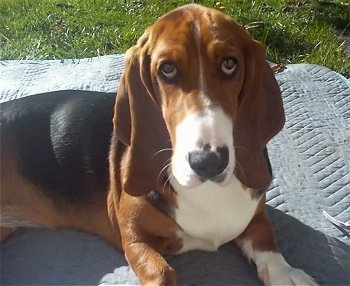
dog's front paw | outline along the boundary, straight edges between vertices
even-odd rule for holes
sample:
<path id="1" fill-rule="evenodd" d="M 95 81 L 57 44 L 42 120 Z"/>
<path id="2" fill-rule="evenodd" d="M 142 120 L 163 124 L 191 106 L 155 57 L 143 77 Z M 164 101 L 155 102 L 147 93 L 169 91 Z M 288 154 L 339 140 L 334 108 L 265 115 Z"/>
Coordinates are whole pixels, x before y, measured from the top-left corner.
<path id="1" fill-rule="evenodd" d="M 318 285 L 316 281 L 302 270 L 298 269 L 292 267 L 288 264 L 280 253 L 275 253 L 268 252 L 261 254 L 264 259 L 259 259 L 259 263 L 257 263 L 258 277 L 263 281 L 266 286 L 275 285 L 310 285 L 314 286 Z"/>
<path id="2" fill-rule="evenodd" d="M 318 285 L 312 277 L 311 277 L 302 270 L 290 267 L 291 266 L 285 267 L 270 267 L 266 265 L 257 271 L 260 278 L 266 286 L 275 285 L 311 285 L 315 286 Z"/>

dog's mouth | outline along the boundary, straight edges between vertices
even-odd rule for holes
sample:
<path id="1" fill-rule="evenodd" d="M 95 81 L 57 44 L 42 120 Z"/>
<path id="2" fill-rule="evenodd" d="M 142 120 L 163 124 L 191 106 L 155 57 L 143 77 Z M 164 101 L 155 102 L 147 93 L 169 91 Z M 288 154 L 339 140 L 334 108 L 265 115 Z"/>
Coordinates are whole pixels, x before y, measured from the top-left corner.
<path id="1" fill-rule="evenodd" d="M 191 170 L 187 170 L 190 172 L 183 172 L 179 175 L 175 173 L 172 173 L 172 178 L 176 180 L 177 184 L 178 184 L 183 187 L 189 189 L 195 188 L 201 185 L 209 182 L 212 183 L 216 184 L 221 187 L 225 187 L 226 186 L 230 183 L 233 176 L 233 172 L 231 167 L 229 165 L 228 167 L 219 174 L 218 174 L 214 176 L 207 176 L 199 175 Z"/>
<path id="2" fill-rule="evenodd" d="M 224 172 L 216 176 L 208 178 L 204 177 L 200 177 L 200 176 L 198 177 L 200 181 L 200 182 L 204 183 L 208 181 L 209 181 L 219 184 L 219 185 L 223 183 L 225 180 L 227 176 L 227 172 Z"/>

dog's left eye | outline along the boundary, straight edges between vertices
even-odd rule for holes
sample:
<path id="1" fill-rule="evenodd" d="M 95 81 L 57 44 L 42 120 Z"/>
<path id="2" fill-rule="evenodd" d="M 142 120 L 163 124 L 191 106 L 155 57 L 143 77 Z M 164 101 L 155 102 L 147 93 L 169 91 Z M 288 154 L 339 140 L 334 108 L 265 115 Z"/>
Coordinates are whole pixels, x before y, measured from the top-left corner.
<path id="1" fill-rule="evenodd" d="M 234 71 L 236 70 L 237 64 L 236 60 L 234 58 L 228 57 L 230 58 L 224 58 L 221 64 L 221 69 L 223 73 L 227 76 L 229 76 L 233 75 Z"/>
<path id="2" fill-rule="evenodd" d="M 174 64 L 173 64 L 169 62 L 164 62 L 166 63 L 161 64 L 159 70 L 164 77 L 169 80 L 171 80 L 175 79 L 178 74 L 178 71 Z"/>

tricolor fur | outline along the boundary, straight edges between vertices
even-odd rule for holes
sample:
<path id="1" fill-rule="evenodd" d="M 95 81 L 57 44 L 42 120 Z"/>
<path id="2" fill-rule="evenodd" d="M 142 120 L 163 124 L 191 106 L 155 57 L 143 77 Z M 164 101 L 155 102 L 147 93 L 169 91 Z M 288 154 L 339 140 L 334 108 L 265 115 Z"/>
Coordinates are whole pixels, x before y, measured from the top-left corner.
<path id="1" fill-rule="evenodd" d="M 1 222 L 3 239 L 14 227 L 31 225 L 53 228 L 69 227 L 99 235 L 115 246 L 123 249 L 126 258 L 143 285 L 176 285 L 176 274 L 163 257 L 165 253 L 176 254 L 195 249 L 214 251 L 224 243 L 235 241 L 247 257 L 257 265 L 258 275 L 266 285 L 277 284 L 316 284 L 307 274 L 290 266 L 278 251 L 271 225 L 265 214 L 265 192 L 271 181 L 271 170 L 265 145 L 284 125 L 284 115 L 279 88 L 271 70 L 266 62 L 262 46 L 251 38 L 233 19 L 223 13 L 196 5 L 187 5 L 168 13 L 147 29 L 136 45 L 127 51 L 124 72 L 113 109 L 113 96 L 79 91 L 64 91 L 17 100 L 2 104 L 1 123 Z"/>

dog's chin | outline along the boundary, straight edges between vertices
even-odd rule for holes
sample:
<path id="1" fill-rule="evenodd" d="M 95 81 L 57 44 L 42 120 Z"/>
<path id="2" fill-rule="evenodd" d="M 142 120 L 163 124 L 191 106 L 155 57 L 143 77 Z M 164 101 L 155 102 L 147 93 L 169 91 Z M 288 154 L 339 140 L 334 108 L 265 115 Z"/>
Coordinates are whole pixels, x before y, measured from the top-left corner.
<path id="1" fill-rule="evenodd" d="M 227 186 L 231 182 L 233 175 L 226 171 L 226 173 L 224 170 L 224 172 L 212 178 L 204 178 L 199 176 L 194 173 L 182 176 L 176 176 L 176 174 L 173 174 L 173 177 L 180 186 L 184 188 L 190 189 L 198 187 L 203 184 L 208 183 L 208 182 L 216 184 L 221 187 L 223 187 Z"/>

